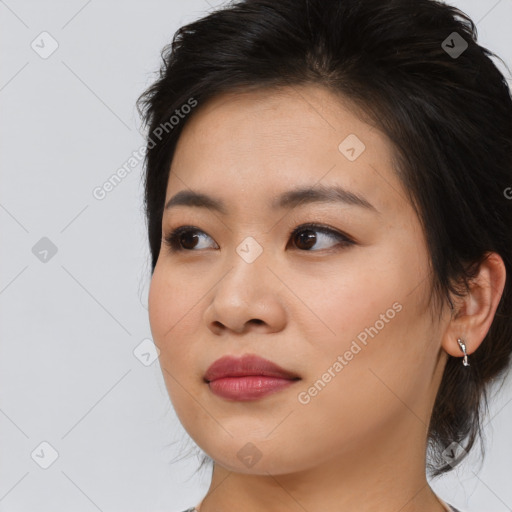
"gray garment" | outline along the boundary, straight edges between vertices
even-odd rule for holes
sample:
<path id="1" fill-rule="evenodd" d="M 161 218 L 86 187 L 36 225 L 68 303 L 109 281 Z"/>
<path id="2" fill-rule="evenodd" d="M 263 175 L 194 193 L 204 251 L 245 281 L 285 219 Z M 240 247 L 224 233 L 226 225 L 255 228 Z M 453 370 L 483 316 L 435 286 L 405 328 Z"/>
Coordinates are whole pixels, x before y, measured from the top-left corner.
<path id="1" fill-rule="evenodd" d="M 192 507 L 188 509 L 182 512 L 195 512 L 195 507 Z M 462 512 L 460 511 L 449 504 L 448 505 L 451 509 L 454 512 Z"/>

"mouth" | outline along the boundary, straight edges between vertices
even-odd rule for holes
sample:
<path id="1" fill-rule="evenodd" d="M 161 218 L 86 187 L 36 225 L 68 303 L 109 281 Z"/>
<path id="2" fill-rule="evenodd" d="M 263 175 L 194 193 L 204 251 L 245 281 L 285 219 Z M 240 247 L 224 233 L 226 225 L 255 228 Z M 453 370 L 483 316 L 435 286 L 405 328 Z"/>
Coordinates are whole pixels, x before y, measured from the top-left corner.
<path id="1" fill-rule="evenodd" d="M 229 400 L 255 400 L 290 386 L 302 378 L 295 373 L 285 369 L 273 362 L 252 354 L 246 354 L 241 357 L 225 356 L 217 360 L 209 367 L 204 376 L 204 380 L 214 394 Z"/>
<path id="2" fill-rule="evenodd" d="M 264 376 L 292 380 L 300 379 L 300 376 L 294 372 L 285 369 L 273 362 L 269 360 L 253 354 L 245 354 L 240 357 L 228 355 L 224 356 L 217 360 L 205 371 L 204 379 L 207 383 L 221 378 L 232 377 Z"/>

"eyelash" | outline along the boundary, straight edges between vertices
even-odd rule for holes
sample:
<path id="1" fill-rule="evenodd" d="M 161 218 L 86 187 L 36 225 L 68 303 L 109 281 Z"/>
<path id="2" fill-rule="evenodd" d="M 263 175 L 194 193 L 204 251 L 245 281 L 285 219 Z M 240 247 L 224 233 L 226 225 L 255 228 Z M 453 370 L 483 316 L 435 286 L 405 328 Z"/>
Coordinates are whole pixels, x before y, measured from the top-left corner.
<path id="1" fill-rule="evenodd" d="M 321 232 L 339 241 L 338 246 L 347 247 L 355 244 L 355 242 L 341 232 L 320 224 L 312 223 L 307 223 L 297 227 L 288 235 L 292 240 L 296 235 L 302 231 L 311 230 Z M 198 228 L 189 225 L 176 228 L 164 237 L 164 241 L 172 253 L 179 252 L 199 252 L 195 249 L 185 249 L 180 246 L 180 236 L 185 233 L 192 232 L 206 233 Z M 334 248 L 319 250 L 299 250 L 302 252 L 313 252 L 332 251 L 336 246 L 332 247 Z"/>

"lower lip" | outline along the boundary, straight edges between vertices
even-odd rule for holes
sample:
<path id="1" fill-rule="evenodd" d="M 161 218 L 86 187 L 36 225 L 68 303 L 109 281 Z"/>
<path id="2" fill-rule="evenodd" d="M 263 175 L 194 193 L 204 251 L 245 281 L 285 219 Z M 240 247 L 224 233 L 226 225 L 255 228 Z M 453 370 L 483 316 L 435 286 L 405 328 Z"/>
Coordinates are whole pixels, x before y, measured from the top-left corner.
<path id="1" fill-rule="evenodd" d="M 254 400 L 258 399 L 283 389 L 298 381 L 284 378 L 261 376 L 247 376 L 245 377 L 230 377 L 220 378 L 209 382 L 210 389 L 214 394 L 227 399 L 243 401 Z"/>

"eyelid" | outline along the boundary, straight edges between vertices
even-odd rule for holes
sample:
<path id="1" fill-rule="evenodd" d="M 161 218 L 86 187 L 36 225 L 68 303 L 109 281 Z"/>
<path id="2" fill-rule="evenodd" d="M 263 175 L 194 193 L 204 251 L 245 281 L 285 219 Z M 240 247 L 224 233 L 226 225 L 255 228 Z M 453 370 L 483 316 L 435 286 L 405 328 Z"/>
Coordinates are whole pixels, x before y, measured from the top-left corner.
<path id="1" fill-rule="evenodd" d="M 308 223 L 300 224 L 289 233 L 289 236 L 292 236 L 298 232 L 309 228 L 313 230 L 321 232 L 339 240 L 340 240 L 352 243 L 356 243 L 355 240 L 343 232 L 335 228 L 329 226 L 325 224 L 321 224 L 313 222 Z M 318 252 L 316 251 L 309 251 L 312 252 Z"/>
<path id="2" fill-rule="evenodd" d="M 330 248 L 319 250 L 304 250 L 296 249 L 300 252 L 323 253 L 335 250 L 341 246 L 343 247 L 358 244 L 354 239 L 338 229 L 331 227 L 325 224 L 321 224 L 313 222 L 300 224 L 291 230 L 288 235 L 290 242 L 298 232 L 309 229 L 320 232 L 337 240 L 339 243 Z M 176 241 L 183 232 L 191 232 L 204 234 L 213 240 L 214 239 L 203 230 L 194 225 L 183 225 L 171 230 L 161 240 L 170 248 L 171 252 L 199 252 L 204 249 L 199 250 L 191 249 L 184 249 L 176 246 Z M 219 248 L 217 243 L 215 242 L 217 250 Z"/>
<path id="3" fill-rule="evenodd" d="M 173 248 L 174 241 L 184 232 L 188 232 L 201 233 L 206 235 L 213 240 L 213 238 L 204 231 L 196 226 L 192 225 L 182 225 L 174 229 L 171 229 L 169 233 L 165 235 L 162 239 L 166 245 L 170 247 L 175 253 L 180 251 L 185 252 L 198 252 L 197 250 L 177 249 Z M 218 249 L 218 244 L 215 242 L 215 243 Z"/>

